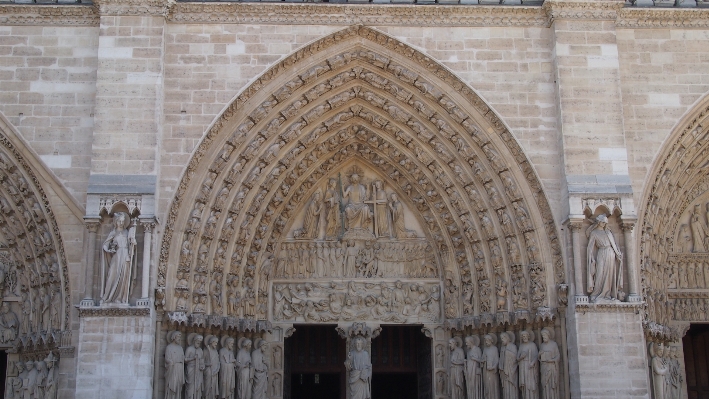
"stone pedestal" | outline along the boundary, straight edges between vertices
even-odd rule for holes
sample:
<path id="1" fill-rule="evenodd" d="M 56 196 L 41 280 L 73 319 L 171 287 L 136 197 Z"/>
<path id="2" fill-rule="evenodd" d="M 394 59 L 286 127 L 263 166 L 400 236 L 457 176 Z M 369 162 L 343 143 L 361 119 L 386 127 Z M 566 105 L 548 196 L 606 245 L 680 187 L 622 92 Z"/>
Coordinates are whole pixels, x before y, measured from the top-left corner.
<path id="1" fill-rule="evenodd" d="M 154 321 L 148 308 L 100 308 L 80 309 L 80 324 L 77 362 L 76 399 L 117 398 L 152 399 L 153 363 L 155 346 Z"/>
<path id="2" fill-rule="evenodd" d="M 571 391 L 571 398 L 650 398 L 650 384 L 647 372 L 647 351 L 639 312 L 641 304 L 619 303 L 617 304 L 596 304 L 576 305 L 576 311 L 568 323 L 569 352 Z"/>

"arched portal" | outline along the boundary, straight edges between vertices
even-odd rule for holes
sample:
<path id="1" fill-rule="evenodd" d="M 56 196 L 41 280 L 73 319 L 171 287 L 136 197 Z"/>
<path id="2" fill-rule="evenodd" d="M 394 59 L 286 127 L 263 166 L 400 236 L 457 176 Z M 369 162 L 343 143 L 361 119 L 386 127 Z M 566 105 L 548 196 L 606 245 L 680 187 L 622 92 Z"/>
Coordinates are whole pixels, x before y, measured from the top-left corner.
<path id="1" fill-rule="evenodd" d="M 67 262 L 58 224 L 47 196 L 42 186 L 45 182 L 36 168 L 41 168 L 4 118 L 0 116 L 0 292 L 3 301 L 0 307 L 0 349 L 10 354 L 3 357 L 3 367 L 7 366 L 6 395 L 17 395 L 23 383 L 16 378 L 29 365 L 50 375 L 50 391 L 47 395 L 57 395 L 58 361 L 65 354 L 61 348 L 71 346 L 71 329 L 69 325 L 70 298 Z"/>
<path id="2" fill-rule="evenodd" d="M 549 322 L 563 296 L 557 295 L 557 286 L 566 280 L 556 227 L 539 180 L 516 140 L 490 108 L 464 83 L 430 58 L 386 35 L 366 27 L 351 27 L 315 42 L 280 62 L 245 90 L 213 125 L 190 161 L 171 206 L 163 240 L 158 275 L 158 291 L 173 322 L 211 334 L 232 330 L 239 334 L 259 334 L 272 326 L 281 341 L 293 323 L 424 324 L 435 341 L 445 340 L 451 331 L 486 331 L 523 328 L 536 322 Z"/>

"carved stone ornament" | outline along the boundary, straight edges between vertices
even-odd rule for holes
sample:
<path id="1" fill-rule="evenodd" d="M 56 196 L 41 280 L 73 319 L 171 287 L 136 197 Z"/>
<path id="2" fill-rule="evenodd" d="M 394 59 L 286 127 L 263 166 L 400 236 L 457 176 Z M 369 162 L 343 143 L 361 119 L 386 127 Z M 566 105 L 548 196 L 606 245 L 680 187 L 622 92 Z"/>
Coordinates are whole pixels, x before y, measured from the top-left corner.
<path id="1" fill-rule="evenodd" d="M 616 3 L 601 4 L 600 9 L 585 8 L 576 2 L 552 6 L 548 0 L 544 2 L 546 8 L 523 6 L 492 6 L 478 7 L 461 5 L 421 6 L 324 4 L 270 4 L 206 3 L 158 1 L 140 2 L 122 0 L 94 1 L 98 8 L 85 5 L 21 4 L 0 4 L 0 22 L 6 25 L 44 25 L 99 26 L 99 15 L 146 15 L 165 16 L 168 21 L 183 23 L 247 23 L 323 25 L 434 26 L 503 26 L 548 27 L 553 19 L 565 18 L 582 19 L 611 19 L 618 27 L 639 28 L 706 28 L 709 24 L 707 9 L 618 7 Z"/>
<path id="2" fill-rule="evenodd" d="M 43 172 L 32 167 L 26 157 L 14 144 L 14 140 L 0 133 L 0 233 L 5 244 L 0 250 L 0 293 L 3 302 L 0 311 L 0 347 L 20 351 L 55 349 L 60 345 L 60 340 L 68 323 L 70 301 L 65 253 L 57 221 L 50 207 L 50 203 L 36 174 Z M 0 120 L 0 132 L 11 130 Z"/>
<path id="3" fill-rule="evenodd" d="M 275 322 L 367 320 L 392 323 L 435 321 L 487 314 L 500 323 L 508 322 L 513 314 L 533 314 L 537 308 L 550 305 L 557 289 L 547 288 L 547 281 L 563 283 L 565 278 L 558 233 L 540 183 L 513 136 L 473 91 L 425 56 L 387 36 L 366 27 L 351 27 L 315 42 L 274 66 L 242 93 L 213 126 L 196 151 L 177 190 L 166 221 L 156 285 L 166 288 L 166 309 L 194 315 L 223 316 L 240 320 L 271 320 Z M 202 163 L 207 165 L 203 174 L 191 173 Z"/>
<path id="4" fill-rule="evenodd" d="M 646 194 L 638 230 L 641 237 L 640 255 L 642 294 L 645 306 L 643 325 L 647 336 L 657 340 L 666 341 L 676 339 L 679 332 L 674 327 L 674 322 L 707 321 L 707 310 L 706 296 L 701 292 L 707 288 L 707 267 L 709 259 L 709 226 L 706 219 L 709 200 L 709 180 L 703 170 L 708 159 L 707 152 L 709 141 L 709 99 L 705 98 L 682 122 L 679 129 L 673 133 L 666 148 L 652 169 L 655 179 Z"/>

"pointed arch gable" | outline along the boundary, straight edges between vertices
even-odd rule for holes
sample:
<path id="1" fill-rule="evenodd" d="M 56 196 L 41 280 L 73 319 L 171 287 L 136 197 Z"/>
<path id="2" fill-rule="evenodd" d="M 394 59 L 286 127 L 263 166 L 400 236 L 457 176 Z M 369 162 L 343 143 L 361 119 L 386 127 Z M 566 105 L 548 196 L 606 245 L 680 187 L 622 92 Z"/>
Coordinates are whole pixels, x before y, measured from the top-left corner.
<path id="1" fill-rule="evenodd" d="M 262 267 L 281 239 L 290 216 L 337 164 L 354 156 L 369 158 L 384 171 L 399 191 L 411 186 L 408 203 L 420 203 L 421 220 L 430 220 L 430 236 L 436 236 L 438 249 L 452 254 L 446 280 L 447 319 L 518 310 L 513 297 L 505 308 L 483 303 L 495 300 L 494 285 L 503 278 L 507 281 L 523 281 L 528 311 L 556 306 L 556 285 L 566 280 L 557 230 L 539 179 L 514 137 L 489 107 L 473 91 L 444 67 L 403 43 L 370 28 L 357 26 L 345 29 L 306 46 L 267 71 L 249 87 L 225 110 L 194 153 L 171 205 L 163 239 L 158 274 L 158 290 L 168 290 L 167 308 L 173 311 L 176 293 L 191 292 L 193 279 L 213 278 L 218 273 L 216 284 L 228 287 L 227 275 L 258 281 Z M 244 294 L 259 296 L 254 287 L 243 286 Z M 465 296 L 473 291 L 483 292 L 473 301 Z M 240 231 L 239 238 L 225 226 L 234 225 Z M 184 282 L 179 284 L 174 274 L 179 271 Z"/>
<path id="2" fill-rule="evenodd" d="M 709 94 L 698 100 L 677 124 L 663 144 L 648 173 L 647 183 L 643 193 L 639 222 L 641 229 L 637 244 L 640 249 L 642 293 L 646 308 L 644 315 L 644 328 L 649 338 L 660 340 L 679 340 L 686 331 L 685 326 L 698 314 L 703 314 L 699 307 L 703 305 L 706 294 L 698 293 L 696 289 L 709 289 L 705 282 L 697 278 L 707 261 L 707 248 L 697 248 L 704 240 L 695 241 L 695 236 L 701 234 L 701 229 L 692 227 L 698 221 L 704 221 L 709 185 L 706 170 L 709 163 Z M 693 222 L 692 218 L 695 213 L 699 213 Z"/>

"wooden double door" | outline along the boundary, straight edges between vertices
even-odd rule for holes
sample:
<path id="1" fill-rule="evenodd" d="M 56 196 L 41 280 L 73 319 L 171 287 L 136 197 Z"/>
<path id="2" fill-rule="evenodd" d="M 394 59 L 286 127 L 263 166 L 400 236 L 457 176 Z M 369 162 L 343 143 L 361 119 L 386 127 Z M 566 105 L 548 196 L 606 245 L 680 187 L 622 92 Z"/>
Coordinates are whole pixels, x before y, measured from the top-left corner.
<path id="1" fill-rule="evenodd" d="M 285 341 L 285 370 L 284 399 L 346 399 L 346 371 L 344 365 L 347 353 L 346 341 L 338 336 L 334 325 L 297 325 L 295 333 Z M 431 368 L 431 341 L 421 331 L 421 326 L 383 326 L 381 334 L 373 340 L 370 354 L 373 366 L 372 399 L 432 399 Z"/>

